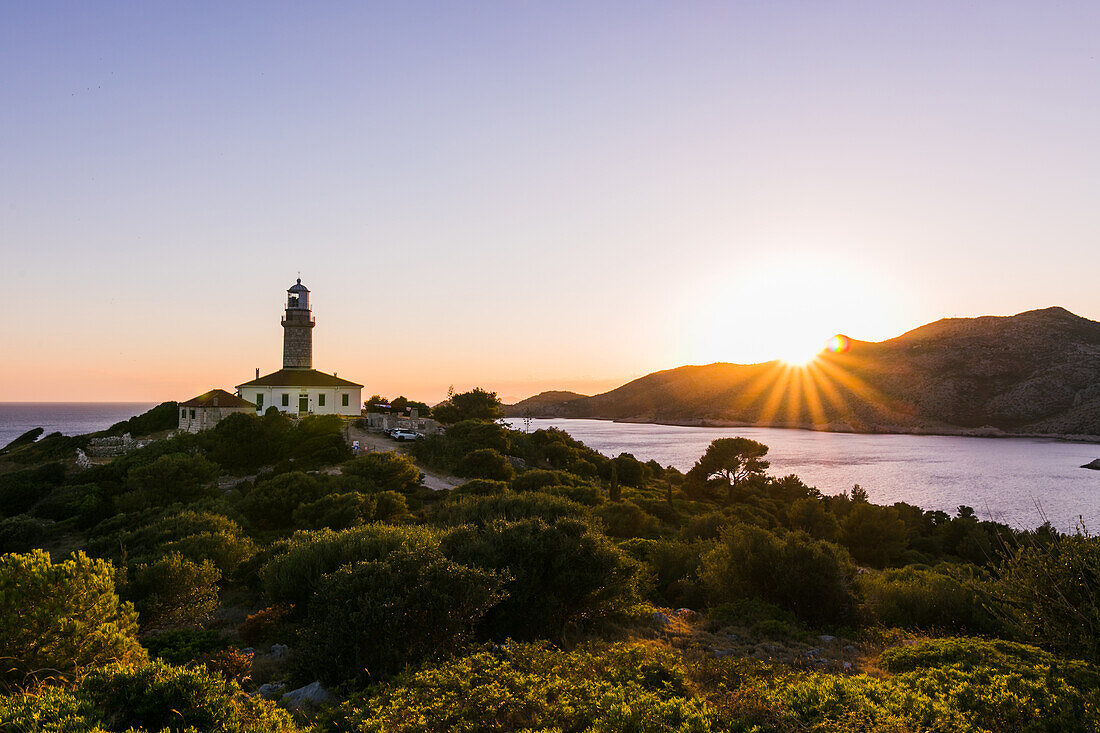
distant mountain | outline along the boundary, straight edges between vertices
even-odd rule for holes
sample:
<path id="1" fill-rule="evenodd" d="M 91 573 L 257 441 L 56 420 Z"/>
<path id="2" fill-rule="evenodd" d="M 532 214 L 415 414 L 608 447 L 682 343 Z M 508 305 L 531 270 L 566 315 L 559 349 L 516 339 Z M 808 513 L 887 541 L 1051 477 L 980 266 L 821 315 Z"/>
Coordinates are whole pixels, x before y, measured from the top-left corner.
<path id="1" fill-rule="evenodd" d="M 548 391 L 507 408 L 509 415 L 518 415 L 528 408 L 535 417 L 580 417 L 690 425 L 763 425 L 854 432 L 1081 435 L 1100 436 L 1100 324 L 1055 307 L 1010 316 L 942 319 L 883 342 L 854 341 L 847 353 L 825 353 L 802 370 L 776 362 L 748 365 L 719 363 L 703 366 L 686 366 L 650 374 L 611 391 L 590 397 Z"/>
<path id="2" fill-rule="evenodd" d="M 543 392 L 506 407 L 507 414 L 511 417 L 521 417 L 528 411 L 534 414 L 542 411 L 545 406 L 554 406 L 580 399 L 588 399 L 586 395 L 564 390 L 554 390 Z"/>

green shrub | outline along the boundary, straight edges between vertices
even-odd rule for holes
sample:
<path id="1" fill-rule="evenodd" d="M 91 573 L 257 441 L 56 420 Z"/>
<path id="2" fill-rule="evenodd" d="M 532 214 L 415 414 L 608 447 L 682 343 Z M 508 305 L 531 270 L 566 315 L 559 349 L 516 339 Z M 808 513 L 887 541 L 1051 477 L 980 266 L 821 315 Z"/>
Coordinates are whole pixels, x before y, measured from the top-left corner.
<path id="1" fill-rule="evenodd" d="M 65 478 L 65 469 L 61 463 L 52 463 L 37 467 L 0 475 L 0 511 L 10 517 L 28 512 L 40 500 L 44 498 L 58 486 L 62 484 Z"/>
<path id="2" fill-rule="evenodd" d="M 292 603 L 301 608 L 305 606 L 323 576 L 347 564 L 381 559 L 397 550 L 412 550 L 435 547 L 439 541 L 439 534 L 429 528 L 380 524 L 373 524 L 338 532 L 327 530 L 297 533 L 289 540 L 279 543 L 274 554 L 264 566 L 261 572 L 266 592 L 272 600 Z"/>
<path id="3" fill-rule="evenodd" d="M 699 574 L 703 555 L 713 549 L 715 543 L 702 541 L 690 542 L 669 540 L 655 542 L 648 548 L 647 564 L 653 574 L 653 583 L 656 596 L 654 600 L 662 605 L 700 609 L 706 604 L 706 593 L 700 581 Z"/>
<path id="4" fill-rule="evenodd" d="M 355 458 L 342 466 L 343 475 L 364 479 L 376 491 L 393 491 L 402 492 L 411 490 L 421 482 L 421 473 L 411 458 L 405 455 L 392 452 L 376 452 Z"/>
<path id="5" fill-rule="evenodd" d="M 72 693 L 66 707 L 79 712 L 84 724 L 58 729 L 75 732 L 96 730 L 97 725 L 116 732 L 132 728 L 147 731 L 170 731 L 174 733 L 188 733 L 192 731 L 217 731 L 221 733 L 259 733 L 270 731 L 287 733 L 298 730 L 286 712 L 278 709 L 273 702 L 245 695 L 237 684 L 201 668 L 182 668 L 158 661 L 139 667 L 112 665 L 92 671 Z M 50 722 L 52 709 L 38 710 L 36 718 L 27 717 L 23 720 L 35 720 L 35 726 Z"/>
<path id="6" fill-rule="evenodd" d="M 121 435 L 128 432 L 134 437 L 146 435 L 164 430 L 171 430 L 177 428 L 179 423 L 178 413 L 179 415 L 178 403 L 174 401 L 162 403 L 139 415 L 113 425 L 106 431 L 110 435 Z"/>
<path id="7" fill-rule="evenodd" d="M 684 540 L 706 540 L 717 539 L 723 530 L 731 524 L 730 518 L 718 511 L 692 516 L 688 521 L 681 534 Z"/>
<path id="8" fill-rule="evenodd" d="M 1021 546 L 1001 567 L 993 590 L 995 597 L 994 609 L 1011 631 L 1020 637 L 1069 656 L 1100 662 L 1100 538 L 1080 534 L 1072 536 L 1063 536 L 1046 545 L 1032 544 Z"/>
<path id="9" fill-rule="evenodd" d="M 854 502 L 840 526 L 840 541 L 857 561 L 881 568 L 895 561 L 906 547 L 908 543 L 908 531 L 896 508 L 879 506 L 863 502 Z"/>
<path id="10" fill-rule="evenodd" d="M 407 674 L 363 697 L 352 698 L 333 714 L 334 727 L 340 730 L 410 732 L 489 731 L 595 731 L 707 733 L 730 730 L 714 707 L 692 694 L 685 670 L 676 652 L 642 644 L 593 644 L 568 652 L 555 650 L 543 643 L 500 646 L 445 662 L 437 667 Z"/>
<path id="11" fill-rule="evenodd" d="M 495 638 L 557 638 L 563 633 L 565 625 L 605 615 L 637 601 L 637 564 L 584 520 L 563 518 L 550 523 L 538 518 L 511 522 L 495 521 L 482 528 L 466 527 L 455 529 L 443 538 L 441 547 L 445 555 L 463 564 L 501 573 L 507 578 L 507 597 L 487 614 L 484 628 Z"/>
<path id="12" fill-rule="evenodd" d="M 296 471 L 278 475 L 259 482 L 247 493 L 241 501 L 239 507 L 246 517 L 258 527 L 266 529 L 284 529 L 293 526 L 293 513 L 299 506 L 316 501 L 328 491 L 327 482 L 316 476 Z"/>
<path id="13" fill-rule="evenodd" d="M 302 680 L 320 679 L 329 684 L 353 679 L 360 683 L 383 678 L 419 661 L 449 653 L 469 637 L 485 612 L 501 598 L 501 579 L 494 573 L 464 566 L 443 557 L 437 549 L 418 548 L 410 551 L 398 550 L 381 559 L 347 565 L 324 576 L 309 606 L 309 611 L 293 661 Z"/>
<path id="14" fill-rule="evenodd" d="M 603 521 L 606 532 L 609 536 L 620 538 L 643 537 L 653 537 L 657 534 L 659 527 L 659 521 L 632 502 L 610 502 L 595 510 L 595 514 Z"/>
<path id="15" fill-rule="evenodd" d="M 563 472 L 537 469 L 532 469 L 517 475 L 511 482 L 512 489 L 518 492 L 535 491 L 542 490 L 552 486 L 560 485 L 567 482 L 563 479 Z"/>
<path id="16" fill-rule="evenodd" d="M 478 496 L 462 497 L 455 501 L 448 501 L 440 505 L 430 517 L 435 523 L 444 525 L 481 524 L 499 519 L 511 521 L 535 517 L 551 522 L 564 517 L 587 517 L 587 508 L 568 499 L 537 492 L 525 494 L 509 493 L 497 496 Z"/>
<path id="17" fill-rule="evenodd" d="M 717 601 L 731 601 L 746 597 L 761 599 L 791 611 L 807 622 L 814 624 L 847 624 L 854 620 L 855 603 L 849 589 L 853 568 L 844 551 L 830 543 L 813 540 L 802 532 L 793 532 L 781 537 L 761 528 L 740 524 L 723 531 L 720 544 L 703 559 L 702 577 Z"/>
<path id="18" fill-rule="evenodd" d="M 40 519 L 25 515 L 19 515 L 0 520 L 0 552 L 27 552 L 38 547 L 45 535 L 45 524 Z"/>
<path id="19" fill-rule="evenodd" d="M 339 530 L 360 525 L 372 519 L 375 513 L 376 501 L 375 497 L 357 493 L 344 493 L 340 494 L 330 494 L 310 503 L 302 505 L 292 512 L 293 526 L 302 529 L 319 529 L 328 528 Z"/>
<path id="20" fill-rule="evenodd" d="M 218 607 L 218 583 L 221 576 L 216 566 L 210 561 L 199 563 L 192 562 L 178 553 L 173 553 L 154 562 L 135 566 L 130 573 L 124 591 L 126 598 L 133 601 L 135 607 L 139 612 L 143 629 L 163 628 L 180 625 L 196 625 L 207 619 Z"/>
<path id="21" fill-rule="evenodd" d="M 256 549 L 252 541 L 245 536 L 240 526 L 224 515 L 207 512 L 185 510 L 147 518 L 140 516 L 123 517 L 117 524 L 122 526 L 113 532 L 114 526 L 108 524 L 96 529 L 104 533 L 87 543 L 89 551 L 111 558 L 120 564 L 124 559 L 133 564 L 154 562 L 174 552 L 193 562 L 212 561 L 225 578 L 255 553 Z"/>
<path id="22" fill-rule="evenodd" d="M 467 454 L 460 459 L 454 470 L 456 476 L 468 478 L 479 478 L 492 480 L 507 481 L 513 477 L 515 471 L 507 458 L 494 449 L 478 449 Z"/>
<path id="23" fill-rule="evenodd" d="M 20 684 L 37 675 L 73 675 L 88 667 L 116 660 L 129 662 L 144 659 L 144 651 L 137 641 L 137 615 L 130 604 L 120 602 L 115 590 L 110 563 L 77 553 L 65 561 L 54 565 L 44 550 L 23 555 L 9 554 L 0 556 L 0 660 L 0 680 Z"/>
<path id="24" fill-rule="evenodd" d="M 215 480 L 219 472 L 219 467 L 202 456 L 177 453 L 161 456 L 149 464 L 136 467 L 129 472 L 126 484 L 130 492 L 128 500 L 134 507 L 165 506 L 175 503 L 189 503 L 216 495 Z"/>
<path id="25" fill-rule="evenodd" d="M 509 491 L 509 486 L 506 482 L 481 479 L 473 479 L 453 489 L 450 495 L 455 497 L 464 496 L 478 496 L 499 495 Z"/>
<path id="26" fill-rule="evenodd" d="M 171 664 L 183 664 L 195 661 L 229 647 L 229 640 L 218 630 L 174 629 L 157 635 L 147 640 L 145 644 L 152 657 L 160 659 Z"/>
<path id="27" fill-rule="evenodd" d="M 857 577 L 856 586 L 862 599 L 862 611 L 867 618 L 885 626 L 932 631 L 950 631 L 966 633 L 997 633 L 999 626 L 983 605 L 983 595 L 978 588 L 979 580 L 960 568 L 943 567 L 934 569 L 907 568 L 864 573 Z"/>

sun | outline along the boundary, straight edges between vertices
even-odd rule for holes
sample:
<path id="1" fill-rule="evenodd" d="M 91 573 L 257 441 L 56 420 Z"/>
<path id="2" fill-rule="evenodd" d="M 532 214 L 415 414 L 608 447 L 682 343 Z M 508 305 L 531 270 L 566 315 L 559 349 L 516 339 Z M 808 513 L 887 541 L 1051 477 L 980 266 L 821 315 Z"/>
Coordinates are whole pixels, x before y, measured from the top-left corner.
<path id="1" fill-rule="evenodd" d="M 778 357 L 783 364 L 790 367 L 805 367 L 816 359 L 824 349 L 824 344 L 818 343 L 816 346 L 797 344 L 786 346 L 780 350 Z"/>

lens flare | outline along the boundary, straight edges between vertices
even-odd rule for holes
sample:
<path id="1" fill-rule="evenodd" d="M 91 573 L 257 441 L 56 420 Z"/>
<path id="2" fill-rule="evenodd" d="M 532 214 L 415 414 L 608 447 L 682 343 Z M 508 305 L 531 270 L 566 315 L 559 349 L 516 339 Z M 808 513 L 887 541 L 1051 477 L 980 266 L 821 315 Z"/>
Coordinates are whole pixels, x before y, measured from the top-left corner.
<path id="1" fill-rule="evenodd" d="M 838 354 L 847 353 L 851 347 L 851 339 L 845 335 L 837 334 L 828 340 L 826 347 L 827 351 Z"/>

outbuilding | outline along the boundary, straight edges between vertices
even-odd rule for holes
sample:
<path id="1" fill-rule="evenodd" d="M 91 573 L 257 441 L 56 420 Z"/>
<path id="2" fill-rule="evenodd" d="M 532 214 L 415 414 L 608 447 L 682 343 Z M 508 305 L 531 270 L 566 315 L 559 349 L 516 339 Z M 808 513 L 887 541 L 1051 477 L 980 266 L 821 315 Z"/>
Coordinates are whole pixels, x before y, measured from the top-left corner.
<path id="1" fill-rule="evenodd" d="M 212 428 L 221 420 L 233 413 L 254 413 L 256 409 L 255 404 L 222 389 L 214 389 L 210 391 L 179 404 L 179 429 L 193 433 Z"/>

